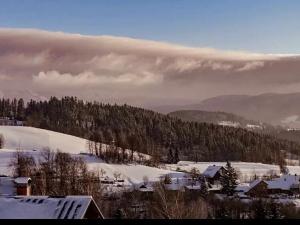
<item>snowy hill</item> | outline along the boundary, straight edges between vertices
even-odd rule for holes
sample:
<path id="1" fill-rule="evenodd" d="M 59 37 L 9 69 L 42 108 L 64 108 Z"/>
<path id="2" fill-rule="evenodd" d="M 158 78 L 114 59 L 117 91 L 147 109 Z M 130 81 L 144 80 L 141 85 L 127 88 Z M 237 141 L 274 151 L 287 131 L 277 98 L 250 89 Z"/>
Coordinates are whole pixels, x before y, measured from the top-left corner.
<path id="1" fill-rule="evenodd" d="M 125 179 L 125 184 L 133 185 L 142 183 L 145 175 L 151 182 L 159 181 L 161 176 L 169 174 L 174 178 L 180 178 L 184 176 L 184 173 L 163 169 L 152 167 L 136 164 L 110 164 L 106 163 L 99 159 L 93 156 L 84 155 L 76 154 L 72 154 L 73 157 L 80 157 L 84 158 L 87 163 L 90 170 L 97 172 L 102 169 L 105 171 L 105 175 L 113 179 L 115 173 L 121 174 L 121 178 Z M 12 175 L 12 170 L 8 166 L 10 163 L 14 153 L 17 150 L 11 149 L 0 149 L 0 175 L 8 175 L 8 176 Z M 40 155 L 40 151 L 26 150 L 22 150 L 32 156 L 33 156 L 37 161 Z"/>
<path id="2" fill-rule="evenodd" d="M 4 148 L 9 149 L 34 150 L 40 151 L 45 148 L 49 148 L 54 151 L 59 150 L 67 153 L 74 154 L 87 153 L 89 152 L 88 145 L 88 140 L 74 136 L 42 129 L 30 127 L 14 126 L 0 126 L 0 134 L 2 134 L 4 138 Z M 134 154 L 134 158 L 138 158 L 139 154 L 143 156 L 145 159 L 149 159 L 151 156 L 144 154 L 135 152 Z M 105 144 L 102 144 L 103 152 L 109 146 Z M 129 155 L 130 150 L 126 150 Z"/>
<path id="3" fill-rule="evenodd" d="M 42 150 L 43 148 L 48 147 L 52 150 L 56 150 L 58 149 L 64 152 L 74 154 L 78 154 L 81 152 L 88 152 L 87 140 L 73 136 L 51 131 L 47 130 L 30 127 L 4 126 L 0 126 L 0 132 L 4 137 L 4 148 L 8 149 L 37 150 Z"/>
<path id="4" fill-rule="evenodd" d="M 43 148 L 47 147 L 52 150 L 56 150 L 58 149 L 63 152 L 69 153 L 74 157 L 83 157 L 88 164 L 88 166 L 91 170 L 96 171 L 105 170 L 105 176 L 112 178 L 114 178 L 114 173 L 120 173 L 121 177 L 125 179 L 125 183 L 130 184 L 138 184 L 143 182 L 144 175 L 148 177 L 149 181 L 158 181 L 160 177 L 166 174 L 172 174 L 173 177 L 183 177 L 184 173 L 181 173 L 168 170 L 145 166 L 144 165 L 132 164 L 121 165 L 117 164 L 108 164 L 93 156 L 79 154 L 82 153 L 88 153 L 88 147 L 87 140 L 73 136 L 47 130 L 29 127 L 0 126 L 0 132 L 4 137 L 4 149 L 0 149 L 0 175 L 11 175 L 11 170 L 8 166 L 10 162 L 14 152 L 18 149 L 31 155 L 37 160 L 39 158 L 40 152 Z M 150 157 L 148 155 L 142 154 L 148 158 Z"/>
<path id="5" fill-rule="evenodd" d="M 83 157 L 88 164 L 89 168 L 94 171 L 100 171 L 102 168 L 106 173 L 104 174 L 110 178 L 114 178 L 114 173 L 120 173 L 126 184 L 139 184 L 143 182 L 144 176 L 147 176 L 150 182 L 158 181 L 160 177 L 169 174 L 174 178 L 181 178 L 186 174 L 175 170 L 179 168 L 183 170 L 189 171 L 194 167 L 198 168 L 201 173 L 210 165 L 220 165 L 224 166 L 226 162 L 203 162 L 193 163 L 195 162 L 182 161 L 177 164 L 169 164 L 160 168 L 151 167 L 137 164 L 108 164 L 93 156 L 85 155 L 79 153 L 87 153 L 88 149 L 87 140 L 73 136 L 51 131 L 29 127 L 20 127 L 0 126 L 0 132 L 4 137 L 5 141 L 4 146 L 5 149 L 0 149 L 0 175 L 11 175 L 11 171 L 8 166 L 10 162 L 14 152 L 18 149 L 27 153 L 38 159 L 40 152 L 43 148 L 48 147 L 53 150 L 59 149 L 64 152 L 70 153 L 74 157 Z M 250 179 L 255 173 L 258 177 L 272 172 L 279 174 L 280 170 L 278 165 L 271 165 L 259 163 L 232 162 L 233 167 L 239 170 L 241 174 L 241 180 L 246 181 Z M 287 166 L 291 174 L 300 174 L 300 166 Z"/>

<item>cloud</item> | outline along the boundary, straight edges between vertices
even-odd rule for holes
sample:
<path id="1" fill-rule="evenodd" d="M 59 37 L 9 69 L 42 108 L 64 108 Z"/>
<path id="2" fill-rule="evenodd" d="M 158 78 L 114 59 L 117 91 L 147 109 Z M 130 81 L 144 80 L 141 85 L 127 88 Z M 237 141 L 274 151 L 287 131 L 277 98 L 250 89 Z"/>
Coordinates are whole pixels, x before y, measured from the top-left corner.
<path id="1" fill-rule="evenodd" d="M 277 90 L 288 93 L 288 87 L 300 88 L 300 57 L 293 55 L 278 55 L 220 50 L 209 48 L 195 48 L 166 43 L 121 37 L 103 36 L 88 36 L 30 29 L 0 29 L 0 91 L 6 96 L 30 95 L 32 93 L 43 98 L 53 95 L 75 95 L 81 98 L 93 100 L 110 100 L 138 104 L 185 103 L 199 101 L 205 98 L 223 94 L 255 94 Z M 24 89 L 29 90 L 24 93 Z"/>
<path id="2" fill-rule="evenodd" d="M 6 75 L 2 74 L 1 74 L 0 75 L 0 81 L 3 81 L 11 79 Z"/>
<path id="3" fill-rule="evenodd" d="M 243 66 L 240 68 L 236 70 L 240 72 L 244 71 L 253 70 L 254 70 L 264 66 L 264 62 L 258 61 L 254 61 L 252 62 L 248 62 Z"/>
<path id="4" fill-rule="evenodd" d="M 148 72 L 144 72 L 138 75 L 136 74 L 132 74 L 128 73 L 124 74 L 120 74 L 119 76 L 110 76 L 96 75 L 92 72 L 84 72 L 76 75 L 68 74 L 70 73 L 61 74 L 56 71 L 49 71 L 47 72 L 41 72 L 37 75 L 33 76 L 33 83 L 38 85 L 55 88 L 61 87 L 62 88 L 79 88 L 84 87 L 88 88 L 93 87 L 102 87 L 105 85 L 133 85 L 137 86 L 142 85 L 154 84 L 159 81 L 155 75 Z"/>

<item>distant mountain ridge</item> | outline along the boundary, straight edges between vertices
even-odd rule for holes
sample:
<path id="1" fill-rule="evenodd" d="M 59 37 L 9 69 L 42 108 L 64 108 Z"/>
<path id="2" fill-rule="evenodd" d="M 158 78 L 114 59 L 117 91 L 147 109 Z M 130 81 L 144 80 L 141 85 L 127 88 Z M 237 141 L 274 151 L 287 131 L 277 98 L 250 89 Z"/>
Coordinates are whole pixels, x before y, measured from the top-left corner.
<path id="1" fill-rule="evenodd" d="M 227 95 L 219 96 L 207 99 L 202 101 L 198 104 L 189 105 L 181 106 L 175 106 L 157 107 L 156 110 L 164 113 L 169 113 L 174 111 L 183 110 L 191 110 L 214 111 L 220 111 L 228 113 L 232 113 L 246 118 L 250 120 L 260 121 L 274 125 L 278 125 L 285 126 L 293 128 L 300 128 L 300 104 L 296 104 L 300 101 L 300 93 L 281 94 L 271 93 L 262 94 L 254 96 L 246 95 Z"/>
<path id="2" fill-rule="evenodd" d="M 190 121 L 194 122 L 219 124 L 222 122 L 230 122 L 234 123 L 239 124 L 239 127 L 246 128 L 250 126 L 250 125 L 259 126 L 263 127 L 263 124 L 256 121 L 250 120 L 247 119 L 237 115 L 231 113 L 221 112 L 213 112 L 197 110 L 179 110 L 181 111 L 177 111 L 169 113 L 168 115 L 179 118 L 185 121 Z"/>

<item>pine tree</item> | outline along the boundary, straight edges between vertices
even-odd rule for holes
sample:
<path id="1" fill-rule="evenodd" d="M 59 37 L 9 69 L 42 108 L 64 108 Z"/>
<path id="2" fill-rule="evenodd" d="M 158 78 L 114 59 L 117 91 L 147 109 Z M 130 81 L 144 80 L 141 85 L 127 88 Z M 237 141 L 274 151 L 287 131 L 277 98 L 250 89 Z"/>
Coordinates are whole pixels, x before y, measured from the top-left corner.
<path id="1" fill-rule="evenodd" d="M 193 167 L 190 172 L 191 177 L 193 181 L 192 185 L 194 185 L 195 181 L 199 178 L 200 174 L 200 172 L 197 168 Z"/>
<path id="2" fill-rule="evenodd" d="M 166 174 L 164 178 L 164 184 L 172 184 L 172 180 L 169 174 Z"/>
<path id="3" fill-rule="evenodd" d="M 200 186 L 201 184 L 200 189 L 200 195 L 204 198 L 206 198 L 208 195 L 208 184 L 205 178 L 206 177 L 201 177 L 200 180 Z"/>
<path id="4" fill-rule="evenodd" d="M 234 168 L 232 167 L 230 162 L 228 160 L 224 171 L 222 175 L 220 180 L 222 187 L 222 192 L 230 196 L 234 194 L 234 191 L 237 185 L 237 174 Z"/>

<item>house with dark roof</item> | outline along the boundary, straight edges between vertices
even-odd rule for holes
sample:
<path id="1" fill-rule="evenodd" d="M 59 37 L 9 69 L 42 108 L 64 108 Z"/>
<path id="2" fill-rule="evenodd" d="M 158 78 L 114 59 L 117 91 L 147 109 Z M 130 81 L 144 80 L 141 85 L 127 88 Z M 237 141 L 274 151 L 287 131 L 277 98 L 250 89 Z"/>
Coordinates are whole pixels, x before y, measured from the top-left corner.
<path id="1" fill-rule="evenodd" d="M 208 166 L 207 169 L 201 174 L 205 177 L 209 184 L 214 184 L 219 183 L 220 178 L 223 174 L 225 170 L 226 169 L 222 166 L 221 166 L 211 165 L 213 166 Z"/>
<path id="2" fill-rule="evenodd" d="M 245 190 L 245 194 L 248 196 L 253 197 L 262 197 L 267 196 L 268 192 L 268 185 L 267 181 L 257 179 L 250 183 L 249 188 Z"/>
<path id="3" fill-rule="evenodd" d="M 300 176 L 296 175 L 284 175 L 278 178 L 275 178 L 271 180 L 264 180 L 258 179 L 247 185 L 248 184 L 242 184 L 238 185 L 235 189 L 235 190 L 239 196 L 240 195 L 244 194 L 251 197 L 261 197 L 269 195 L 278 194 L 287 194 L 292 195 L 299 194 L 300 192 Z"/>

